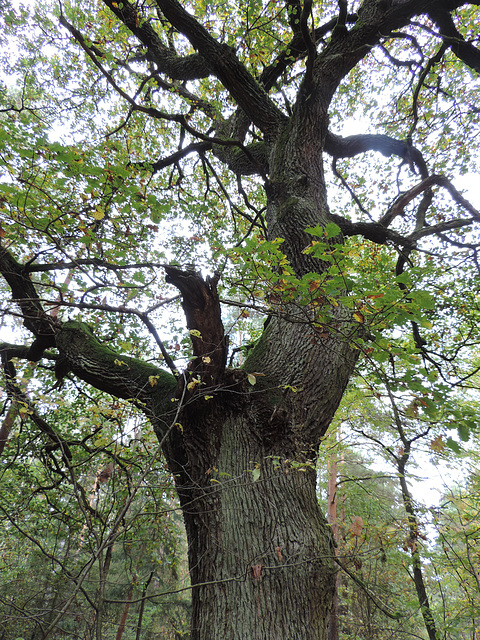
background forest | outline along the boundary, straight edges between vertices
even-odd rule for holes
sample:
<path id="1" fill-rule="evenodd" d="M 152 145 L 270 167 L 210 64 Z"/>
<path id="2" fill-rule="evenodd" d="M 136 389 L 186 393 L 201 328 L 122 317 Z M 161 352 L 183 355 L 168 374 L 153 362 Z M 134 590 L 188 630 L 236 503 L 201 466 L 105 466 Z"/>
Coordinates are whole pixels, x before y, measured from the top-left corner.
<path id="1" fill-rule="evenodd" d="M 0 0 L 0 322 L 3 374 L 0 427 L 0 640 L 82 639 L 87 640 L 175 640 L 191 638 L 192 593 L 182 509 L 162 439 L 141 405 L 143 396 L 115 395 L 67 366 L 52 343 L 36 358 L 29 341 L 41 307 L 54 327 L 79 321 L 115 352 L 144 360 L 151 369 L 146 385 L 151 392 L 164 384 L 161 371 L 173 372 L 167 403 L 172 428 L 183 431 L 182 401 L 203 383 L 192 373 L 179 393 L 179 374 L 198 357 L 198 331 L 185 324 L 181 297 L 169 267 L 216 279 L 228 347 L 228 370 L 245 370 L 245 386 L 253 395 L 262 384 L 263 372 L 245 364 L 272 318 L 326 305 L 331 309 L 315 323 L 316 339 L 325 340 L 340 304 L 366 332 L 355 344 L 361 354 L 328 431 L 321 435 L 321 459 L 301 460 L 272 449 L 267 464 L 290 475 L 316 473 L 317 498 L 335 540 L 335 594 L 329 621 L 328 640 L 480 640 L 479 280 L 478 146 L 480 118 L 478 91 L 480 13 L 477 3 L 446 3 L 452 23 L 413 6 L 407 21 L 381 38 L 340 83 L 327 112 L 331 130 L 346 139 L 361 131 L 371 137 L 362 151 L 325 156 L 325 178 L 332 215 L 328 223 L 307 228 L 309 243 L 301 251 L 327 269 L 305 273 L 295 270 L 282 240 L 267 228 L 262 126 L 246 124 L 241 143 L 230 131 L 237 103 L 213 75 L 178 81 L 157 69 L 135 27 L 117 18 L 123 9 L 133 7 L 160 33 L 165 49 L 193 62 L 196 49 L 160 8 L 171 3 L 49 2 L 28 5 Z M 240 1 L 234 4 L 196 0 L 182 3 L 220 43 L 233 46 L 246 69 L 272 91 L 277 108 L 292 118 L 312 54 L 305 42 L 297 51 L 299 22 L 306 15 L 319 50 L 338 27 L 355 25 L 362 6 L 376 3 Z M 226 470 L 213 465 L 203 472 L 211 490 L 231 481 Z M 255 485 L 264 478 L 264 463 L 252 458 L 247 480 Z M 270 86 L 267 78 L 274 57 L 284 69 Z M 282 386 L 282 397 L 303 393 L 294 380 Z M 385 239 L 377 243 L 373 225 L 378 218 L 385 224 Z M 265 567 L 259 560 L 246 575 L 258 581 Z M 276 545 L 273 555 L 282 564 L 284 549 Z M 15 277 L 26 292 L 19 303 Z M 128 366 L 118 355 L 116 367 Z"/>

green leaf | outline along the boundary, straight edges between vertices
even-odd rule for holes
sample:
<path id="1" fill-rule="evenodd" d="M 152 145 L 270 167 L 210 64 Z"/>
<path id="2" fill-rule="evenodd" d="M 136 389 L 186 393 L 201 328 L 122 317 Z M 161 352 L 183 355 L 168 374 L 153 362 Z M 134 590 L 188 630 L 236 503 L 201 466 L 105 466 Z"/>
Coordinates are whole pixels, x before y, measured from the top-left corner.
<path id="1" fill-rule="evenodd" d="M 460 438 L 463 442 L 467 442 L 470 438 L 470 430 L 466 423 L 462 423 L 457 426 L 457 431 Z"/>
<path id="2" fill-rule="evenodd" d="M 458 442 L 449 437 L 446 441 L 446 446 L 450 448 L 455 453 L 459 454 L 462 452 L 462 448 L 460 446 Z"/>
<path id="3" fill-rule="evenodd" d="M 325 227 L 325 235 L 327 238 L 331 238 L 336 236 L 340 234 L 341 230 L 339 226 L 333 222 L 329 222 Z"/>

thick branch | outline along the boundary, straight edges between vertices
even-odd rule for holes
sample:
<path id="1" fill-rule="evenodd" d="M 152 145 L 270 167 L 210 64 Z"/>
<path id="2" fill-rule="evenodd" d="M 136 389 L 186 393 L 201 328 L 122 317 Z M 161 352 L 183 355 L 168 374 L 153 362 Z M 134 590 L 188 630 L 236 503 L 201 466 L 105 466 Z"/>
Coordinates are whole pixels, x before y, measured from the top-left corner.
<path id="1" fill-rule="evenodd" d="M 71 371 L 78 377 L 98 389 L 114 396 L 132 401 L 150 418 L 156 420 L 162 415 L 168 413 L 169 403 L 175 393 L 176 381 L 175 377 L 156 366 L 138 359 L 120 354 L 97 340 L 88 326 L 78 322 L 68 322 L 63 324 L 56 337 L 56 342 L 64 372 Z"/>
<path id="2" fill-rule="evenodd" d="M 199 52 L 208 63 L 217 77 L 239 105 L 263 132 L 273 132 L 285 118 L 282 113 L 270 99 L 265 91 L 247 70 L 245 66 L 240 62 L 231 48 L 221 44 L 211 36 L 205 28 L 175 0 L 158 0 L 158 4 L 162 12 L 172 25 L 188 38 L 193 47 Z"/>
<path id="3" fill-rule="evenodd" d="M 199 274 L 193 271 L 182 271 L 174 267 L 166 267 L 167 280 L 179 289 L 183 298 L 182 306 L 184 310 L 196 360 L 193 364 L 192 369 L 200 373 L 202 382 L 209 387 L 217 385 L 221 380 L 226 365 L 227 353 L 227 347 L 221 315 L 217 286 L 218 277 L 203 279 Z"/>
<path id="4" fill-rule="evenodd" d="M 306 43 L 302 33 L 298 31 L 282 52 L 275 59 L 272 64 L 265 68 L 260 77 L 261 84 L 268 90 L 272 88 L 288 67 L 293 65 L 297 60 L 303 58 L 307 53 Z M 318 42 L 338 25 L 338 18 L 334 18 L 321 26 L 316 28 L 312 36 L 317 44 Z M 351 23 L 357 19 L 357 14 L 349 14 L 346 19 L 346 22 Z"/>
<path id="5" fill-rule="evenodd" d="M 394 155 L 398 156 L 412 168 L 417 167 L 422 178 L 428 177 L 428 169 L 420 151 L 405 141 L 397 140 L 386 135 L 370 134 L 361 134 L 344 137 L 339 136 L 329 132 L 326 139 L 325 150 L 328 154 L 336 158 L 350 158 L 368 151 L 377 151 L 388 157 Z"/>
<path id="6" fill-rule="evenodd" d="M 268 161 L 266 144 L 262 142 L 255 142 L 241 148 L 229 147 L 217 145 L 213 149 L 216 157 L 227 165 L 237 176 L 260 175 L 264 177 L 268 174 Z"/>
<path id="7" fill-rule="evenodd" d="M 0 342 L 0 356 L 4 357 L 8 360 L 11 360 L 13 358 L 17 358 L 25 360 L 29 359 L 30 346 L 22 345 L 17 345 L 9 343 Z"/>
<path id="8" fill-rule="evenodd" d="M 147 59 L 155 63 L 159 71 L 167 75 L 171 78 L 185 81 L 208 77 L 211 73 L 211 69 L 204 58 L 198 54 L 182 57 L 177 55 L 163 44 L 160 38 L 153 28 L 150 21 L 144 19 L 139 14 L 135 6 L 125 1 L 116 3 L 110 0 L 103 0 L 104 3 L 139 40 L 147 50 Z"/>
<path id="9" fill-rule="evenodd" d="M 52 320 L 44 311 L 33 283 L 23 267 L 4 247 L 0 246 L 0 271 L 10 287 L 13 299 L 20 307 L 22 313 L 24 326 L 33 333 L 36 339 L 29 351 L 29 359 L 33 361 L 39 360 L 44 350 L 55 345 L 54 330 Z"/>
<path id="10" fill-rule="evenodd" d="M 179 149 L 168 157 L 160 159 L 150 164 L 145 163 L 145 168 L 150 168 L 154 173 L 177 163 L 182 159 L 191 153 L 197 153 L 201 154 L 211 149 L 212 145 L 210 142 L 203 141 L 198 143 L 193 143 L 183 148 Z M 138 167 L 138 164 L 134 165 Z"/>
<path id="11" fill-rule="evenodd" d="M 326 105 L 329 103 L 342 80 L 360 61 L 367 56 L 374 46 L 378 44 L 392 32 L 401 28 L 408 24 L 413 17 L 424 14 L 434 5 L 440 5 L 450 10 L 465 3 L 459 0 L 400 0 L 364 0 L 361 4 L 354 27 L 349 30 L 337 30 L 324 50 L 317 56 L 314 75 L 315 83 Z"/>
<path id="12" fill-rule="evenodd" d="M 467 65 L 478 73 L 480 73 L 480 51 L 469 42 L 467 42 L 456 28 L 451 15 L 448 11 L 439 9 L 438 7 L 434 7 L 429 13 L 430 18 L 437 24 L 445 44 L 448 45 L 452 52 Z"/>

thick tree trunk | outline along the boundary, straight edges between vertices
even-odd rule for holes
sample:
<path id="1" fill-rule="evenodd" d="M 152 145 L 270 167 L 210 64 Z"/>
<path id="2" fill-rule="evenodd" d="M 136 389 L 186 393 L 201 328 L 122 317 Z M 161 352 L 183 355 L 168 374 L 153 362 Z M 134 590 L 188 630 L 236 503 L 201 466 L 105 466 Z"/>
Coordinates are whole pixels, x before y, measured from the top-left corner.
<path id="1" fill-rule="evenodd" d="M 335 413 L 359 353 L 351 344 L 358 328 L 341 305 L 327 305 L 328 325 L 318 320 L 318 307 L 298 306 L 294 301 L 274 309 L 261 338 L 241 371 L 224 371 L 224 341 L 215 281 L 204 282 L 195 274 L 169 269 L 169 280 L 182 291 L 188 327 L 197 337 L 184 399 L 185 407 L 180 416 L 181 434 L 173 435 L 165 451 L 174 472 L 186 522 L 193 596 L 192 640 L 279 640 L 326 640 L 328 620 L 334 593 L 335 580 L 334 555 L 330 529 L 319 509 L 316 491 L 316 463 L 319 444 Z M 326 225 L 330 218 L 326 201 L 321 156 L 322 130 L 307 131 L 309 124 L 299 114 L 299 128 L 283 131 L 271 153 L 267 219 L 270 237 L 283 237 L 282 249 L 298 277 L 325 269 L 325 263 L 303 252 L 312 239 L 305 231 L 306 226 Z M 256 385 L 249 384 L 246 373 L 255 375 Z"/>
<path id="2" fill-rule="evenodd" d="M 183 505 L 189 542 L 190 566 L 192 584 L 199 585 L 193 591 L 192 640 L 221 639 L 310 639 L 322 640 L 326 638 L 326 623 L 332 600 L 334 581 L 333 553 L 329 529 L 318 507 L 316 492 L 316 473 L 311 461 L 302 462 L 269 455 L 269 450 L 264 441 L 254 403 L 238 402 L 232 408 L 229 396 L 209 415 L 205 415 L 209 431 L 208 442 L 203 442 L 201 458 L 197 454 L 187 470 L 194 487 L 183 493 Z M 184 424 L 185 437 L 199 442 L 198 424 Z"/>
<path id="3" fill-rule="evenodd" d="M 259 348 L 264 357 L 264 376 L 259 376 L 256 386 L 250 386 L 243 371 L 227 371 L 222 385 L 211 399 L 200 396 L 188 399 L 181 417 L 182 447 L 171 446 L 169 460 L 175 475 L 184 514 L 189 544 L 189 559 L 193 593 L 192 640 L 236 638 L 270 640 L 281 638 L 326 640 L 328 619 L 335 586 L 334 554 L 330 528 L 319 509 L 316 491 L 316 462 L 319 434 L 324 433 L 339 401 L 355 358 L 344 359 L 334 367 L 340 344 L 308 344 L 316 349 L 315 366 L 307 360 L 298 359 L 311 379 L 293 391 L 281 384 L 287 377 L 291 380 L 293 368 L 279 362 L 276 380 L 268 364 L 269 349 L 260 343 Z M 270 343 L 272 335 L 267 326 L 263 339 Z M 284 342 L 281 349 L 287 356 L 292 354 Z M 183 459 L 174 458 L 173 451 L 182 451 Z M 260 364 L 260 358 L 253 354 L 253 363 Z M 303 341 L 305 326 L 298 329 Z"/>
<path id="4" fill-rule="evenodd" d="M 215 336 L 221 352 L 224 334 L 217 330 L 211 316 L 207 320 L 183 294 L 188 326 L 202 336 L 201 342 L 210 344 L 210 352 L 201 345 L 194 349 L 200 355 L 191 364 L 190 379 L 202 381 L 183 390 L 184 408 L 180 416 L 181 428 L 173 434 L 165 450 L 175 476 L 184 514 L 189 544 L 189 561 L 193 592 L 192 640 L 257 639 L 326 640 L 328 619 L 333 597 L 335 581 L 334 554 L 330 529 L 319 509 L 316 491 L 316 462 L 319 443 L 332 419 L 356 360 L 358 351 L 351 347 L 352 323 L 339 312 L 334 331 L 323 330 L 324 337 L 317 336 L 314 323 L 287 321 L 277 317 L 270 320 L 259 342 L 241 370 L 225 370 L 221 376 L 210 368 L 217 350 L 211 337 Z M 217 294 L 207 281 L 203 295 L 194 297 L 203 308 L 204 300 Z M 200 277 L 171 271 L 172 281 L 188 278 L 202 286 Z M 247 380 L 247 372 L 255 374 L 256 384 L 252 386 Z M 205 305 L 214 314 L 214 304 Z M 223 357 L 218 357 L 218 366 L 222 367 Z"/>

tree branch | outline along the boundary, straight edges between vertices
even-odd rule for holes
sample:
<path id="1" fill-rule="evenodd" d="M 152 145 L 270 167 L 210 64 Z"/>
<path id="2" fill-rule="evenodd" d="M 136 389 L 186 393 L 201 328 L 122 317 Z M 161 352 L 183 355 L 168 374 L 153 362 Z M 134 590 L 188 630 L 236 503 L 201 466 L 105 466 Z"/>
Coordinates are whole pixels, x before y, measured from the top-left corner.
<path id="1" fill-rule="evenodd" d="M 67 444 L 62 437 L 58 435 L 51 425 L 39 415 L 33 404 L 28 397 L 15 382 L 15 369 L 8 357 L 6 351 L 2 351 L 2 359 L 5 375 L 6 386 L 7 394 L 14 403 L 21 406 L 24 412 L 41 431 L 47 435 L 55 447 L 60 449 L 62 457 L 68 467 L 68 461 L 72 459 L 72 455 Z"/>
<path id="2" fill-rule="evenodd" d="M 24 326 L 33 333 L 36 338 L 29 351 L 29 360 L 38 361 L 45 349 L 55 346 L 55 338 L 54 321 L 44 311 L 33 283 L 24 268 L 5 248 L 0 245 L 0 271 L 10 287 L 13 299 L 20 307 L 22 314 Z"/>
<path id="3" fill-rule="evenodd" d="M 390 241 L 396 245 L 412 249 L 416 246 L 417 242 L 420 238 L 440 234 L 446 231 L 462 228 L 470 225 L 475 221 L 480 222 L 480 214 L 455 188 L 445 176 L 435 174 L 422 181 L 397 199 L 384 216 L 377 222 L 353 222 L 335 214 L 331 214 L 331 219 L 338 225 L 345 236 L 360 235 L 378 244 L 384 244 Z M 455 202 L 470 213 L 472 217 L 463 219 L 459 218 L 434 225 L 425 225 L 423 210 L 421 214 L 417 213 L 417 223 L 413 232 L 407 236 L 403 236 L 397 232 L 388 228 L 395 217 L 402 215 L 407 205 L 415 198 L 423 192 L 428 192 L 434 184 L 443 187 L 449 192 Z M 429 203 L 431 199 L 430 193 L 427 198 Z"/>
<path id="4" fill-rule="evenodd" d="M 135 99 L 133 98 L 117 84 L 111 72 L 104 68 L 99 60 L 95 51 L 88 45 L 86 40 L 82 34 L 71 24 L 62 15 L 59 20 L 62 25 L 66 28 L 82 48 L 102 74 L 114 90 L 127 101 L 133 111 L 138 111 L 151 117 L 179 123 L 189 130 L 191 129 L 188 124 L 185 115 L 181 114 L 174 114 L 162 111 L 153 107 L 146 107 L 137 103 Z"/>
<path id="5" fill-rule="evenodd" d="M 255 124 L 264 132 L 273 132 L 286 118 L 270 99 L 265 91 L 247 70 L 245 66 L 240 62 L 231 48 L 221 44 L 211 36 L 205 28 L 175 0 L 157 0 L 158 5 L 164 15 L 174 27 L 187 37 L 191 44 L 207 61 L 216 76 L 238 104 L 248 115 Z"/>
<path id="6" fill-rule="evenodd" d="M 451 15 L 449 12 L 438 7 L 435 7 L 429 11 L 429 16 L 437 25 L 444 42 L 456 56 L 460 59 L 467 65 L 478 73 L 480 73 L 480 51 L 469 42 L 467 42 L 456 28 Z"/>
<path id="7" fill-rule="evenodd" d="M 396 216 L 401 215 L 408 204 L 421 193 L 436 185 L 444 187 L 448 191 L 455 202 L 469 212 L 475 220 L 480 221 L 480 213 L 460 194 L 446 177 L 441 175 L 433 174 L 420 182 L 398 198 L 386 213 L 379 221 L 380 225 L 388 226 Z"/>
<path id="8" fill-rule="evenodd" d="M 267 91 L 271 89 L 289 66 L 291 66 L 298 60 L 304 58 L 307 53 L 306 43 L 302 34 L 298 29 L 298 31 L 280 54 L 275 59 L 273 63 L 265 68 L 262 73 L 259 80 L 262 85 Z M 316 44 L 320 42 L 324 36 L 335 28 L 338 23 L 338 18 L 334 18 L 323 25 L 315 29 L 313 37 Z M 353 13 L 347 15 L 346 22 L 351 23 L 356 22 L 357 14 Z"/>
<path id="9" fill-rule="evenodd" d="M 108 346 L 100 343 L 86 324 L 79 322 L 71 321 L 63 324 L 57 334 L 56 341 L 64 373 L 69 371 L 95 388 L 120 398 L 130 400 L 150 418 L 157 419 L 163 408 L 165 414 L 169 413 L 169 402 L 175 393 L 176 383 L 175 377 L 154 365 L 116 352 Z"/>
<path id="10" fill-rule="evenodd" d="M 103 0 L 104 3 L 117 17 L 139 40 L 147 50 L 147 59 L 157 65 L 159 71 L 174 79 L 186 81 L 208 77 L 212 72 L 206 60 L 199 54 L 181 57 L 176 54 L 169 48 L 164 45 L 149 21 L 142 18 L 135 6 L 125 0 L 117 3 L 110 0 Z"/>
<path id="11" fill-rule="evenodd" d="M 374 134 L 361 134 L 344 137 L 328 132 L 325 144 L 325 151 L 330 155 L 337 159 L 342 158 L 350 158 L 368 151 L 377 151 L 388 157 L 392 155 L 398 156 L 411 167 L 414 173 L 416 166 L 422 178 L 428 177 L 428 170 L 426 164 L 420 151 L 406 141 L 397 140 L 386 135 Z"/>
<path id="12" fill-rule="evenodd" d="M 220 382 L 225 369 L 227 357 L 227 342 L 224 332 L 217 289 L 218 276 L 204 280 L 199 274 L 193 271 L 182 271 L 174 267 L 166 267 L 167 280 L 179 289 L 183 298 L 182 306 L 184 310 L 196 360 L 192 363 L 191 368 L 200 374 L 202 383 L 208 387 L 214 387 Z"/>
<path id="13" fill-rule="evenodd" d="M 24 273 L 45 272 L 56 270 L 70 270 L 80 266 L 92 266 L 109 270 L 117 271 L 132 269 L 148 268 L 153 269 L 163 268 L 166 263 L 142 262 L 143 263 L 118 264 L 110 263 L 99 258 L 81 258 L 68 262 L 63 261 L 41 264 L 29 261 L 26 265 L 22 267 Z"/>

